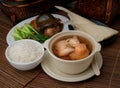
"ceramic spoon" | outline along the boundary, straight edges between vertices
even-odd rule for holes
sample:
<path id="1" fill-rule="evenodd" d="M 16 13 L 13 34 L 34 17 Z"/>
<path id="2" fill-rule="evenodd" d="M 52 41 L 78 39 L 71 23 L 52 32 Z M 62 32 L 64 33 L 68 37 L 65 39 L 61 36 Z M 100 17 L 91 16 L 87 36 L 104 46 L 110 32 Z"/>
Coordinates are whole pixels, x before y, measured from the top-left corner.
<path id="1" fill-rule="evenodd" d="M 96 59 L 96 55 L 98 54 L 96 54 L 92 62 L 92 68 L 95 74 L 95 75 L 99 76 L 100 74 L 100 70 L 97 63 Z"/>

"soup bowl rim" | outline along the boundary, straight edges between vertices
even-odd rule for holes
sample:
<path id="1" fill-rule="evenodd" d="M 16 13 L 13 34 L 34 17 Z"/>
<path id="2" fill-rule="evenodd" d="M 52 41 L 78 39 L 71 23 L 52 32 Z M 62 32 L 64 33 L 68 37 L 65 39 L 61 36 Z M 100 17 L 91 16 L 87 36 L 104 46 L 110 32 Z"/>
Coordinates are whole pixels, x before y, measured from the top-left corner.
<path id="1" fill-rule="evenodd" d="M 96 52 L 99 52 L 101 50 L 101 45 L 97 41 L 95 41 L 95 39 L 91 36 L 89 34 L 86 33 L 81 31 L 65 31 L 65 32 L 61 32 L 54 35 L 51 38 L 45 41 L 45 43 L 43 44 L 45 48 L 47 49 L 48 52 L 53 58 L 57 60 L 62 61 L 62 62 L 69 62 L 69 63 L 73 63 L 73 62 L 80 62 L 80 61 L 85 61 L 85 60 L 89 59 L 95 55 Z M 54 42 L 58 39 L 60 39 L 61 37 L 68 36 L 68 35 L 72 35 L 73 36 L 73 34 L 67 34 L 67 33 L 76 33 L 76 35 L 80 36 L 78 33 L 80 33 L 83 34 L 84 36 L 81 36 L 82 37 L 88 40 L 90 43 L 94 43 L 95 46 L 92 45 L 92 44 L 91 45 L 95 48 L 97 49 L 92 49 L 92 52 L 86 57 L 78 60 L 65 60 L 65 59 L 60 58 L 56 56 L 50 49 L 49 46 L 50 46 L 51 40 L 55 39 Z M 90 38 L 90 40 L 87 39 L 88 36 Z M 59 35 L 62 35 L 62 36 L 59 36 Z M 84 37 L 84 36 L 87 36 L 87 37 Z M 64 34 L 63 36 L 62 34 Z M 92 42 L 90 40 L 92 40 Z M 97 47 L 97 48 L 96 47 Z"/>

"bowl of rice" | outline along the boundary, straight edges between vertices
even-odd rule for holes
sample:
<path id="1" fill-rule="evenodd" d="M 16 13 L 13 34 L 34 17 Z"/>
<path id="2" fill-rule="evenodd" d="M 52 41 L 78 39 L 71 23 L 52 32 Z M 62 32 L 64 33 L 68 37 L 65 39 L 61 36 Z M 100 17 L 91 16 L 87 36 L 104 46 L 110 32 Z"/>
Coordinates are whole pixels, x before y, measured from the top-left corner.
<path id="1" fill-rule="evenodd" d="M 38 66 L 41 62 L 43 58 L 44 54 L 44 48 L 41 43 L 38 42 L 34 40 L 30 39 L 22 39 L 24 40 L 20 40 L 16 41 L 7 47 L 5 53 L 6 58 L 11 65 L 15 68 L 19 70 L 23 70 L 24 71 L 33 69 Z"/>

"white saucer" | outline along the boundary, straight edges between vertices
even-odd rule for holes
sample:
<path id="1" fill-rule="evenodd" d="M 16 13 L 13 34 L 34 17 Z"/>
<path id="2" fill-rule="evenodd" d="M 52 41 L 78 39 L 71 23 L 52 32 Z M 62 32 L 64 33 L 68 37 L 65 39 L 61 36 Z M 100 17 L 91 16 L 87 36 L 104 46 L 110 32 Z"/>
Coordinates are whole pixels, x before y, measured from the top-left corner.
<path id="1" fill-rule="evenodd" d="M 91 65 L 86 71 L 85 71 L 79 74 L 71 75 L 70 74 L 66 74 L 60 71 L 54 66 L 52 62 L 50 62 L 49 58 L 51 58 L 51 56 L 47 53 L 46 53 L 43 60 L 41 64 L 42 68 L 45 72 L 47 74 L 51 77 L 60 81 L 69 82 L 76 82 L 85 80 L 90 78 L 96 74 L 93 72 Z M 101 68 L 103 63 L 102 57 L 100 53 L 98 53 L 97 58 L 97 60 L 96 58 L 99 68 Z"/>

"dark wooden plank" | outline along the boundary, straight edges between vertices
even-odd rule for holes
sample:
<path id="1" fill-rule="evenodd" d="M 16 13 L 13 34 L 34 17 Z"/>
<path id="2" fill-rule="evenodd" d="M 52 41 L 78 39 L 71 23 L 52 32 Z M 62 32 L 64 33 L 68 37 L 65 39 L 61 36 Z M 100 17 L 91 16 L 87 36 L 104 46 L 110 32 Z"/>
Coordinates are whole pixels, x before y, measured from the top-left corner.
<path id="1" fill-rule="evenodd" d="M 120 88 L 120 49 L 119 49 L 116 61 L 115 62 L 114 66 L 111 77 L 110 76 L 110 80 L 109 87 L 114 88 Z"/>
<path id="2" fill-rule="evenodd" d="M 120 45 L 120 37 L 118 36 L 112 43 L 105 46 L 103 46 L 101 51 L 102 55 L 107 57 L 111 57 L 115 58 L 117 55 L 120 48 L 119 43 Z M 107 42 L 107 41 L 106 40 L 106 42 Z"/>
<path id="3" fill-rule="evenodd" d="M 6 14 L 0 9 L 0 16 L 1 20 L 0 18 L 0 24 L 3 24 L 8 26 L 12 26 L 14 24 L 12 22 Z"/>
<path id="4" fill-rule="evenodd" d="M 47 75 L 42 71 L 37 77 L 38 78 L 36 78 L 29 84 L 25 86 L 28 88 L 41 88 L 39 87 L 43 88 L 47 88 L 51 87 L 52 88 L 56 88 L 56 80 L 53 79 Z"/>
<path id="5" fill-rule="evenodd" d="M 15 80 L 11 79 L 13 78 L 11 77 L 6 73 L 4 71 L 0 70 L 0 87 L 3 88 L 22 88 L 23 87 L 19 82 L 18 84 Z"/>

